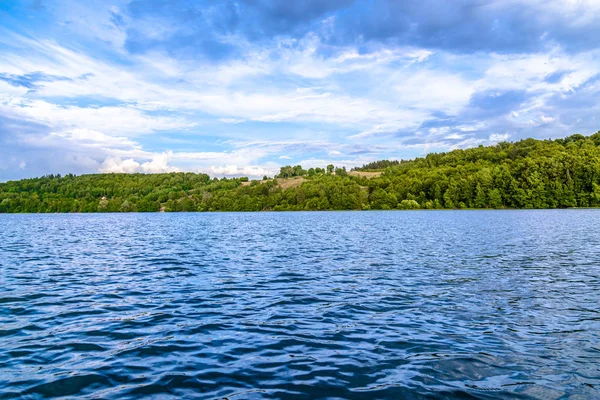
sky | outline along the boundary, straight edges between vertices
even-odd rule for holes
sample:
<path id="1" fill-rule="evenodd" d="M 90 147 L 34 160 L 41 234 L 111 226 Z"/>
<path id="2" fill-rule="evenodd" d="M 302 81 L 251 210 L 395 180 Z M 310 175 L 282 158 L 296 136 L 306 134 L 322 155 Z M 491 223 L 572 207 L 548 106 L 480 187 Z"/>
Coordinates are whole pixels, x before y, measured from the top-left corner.
<path id="1" fill-rule="evenodd" d="M 152 173 L 178 171 L 203 172 L 215 176 L 272 176 L 282 165 L 323 166 L 329 164 L 350 167 L 381 159 L 409 159 L 431 153 L 532 137 L 540 139 L 564 137 L 574 133 L 591 134 L 600 129 L 600 0 L 301 0 L 163 0 L 1 0 L 0 5 L 0 181 L 61 173 L 135 172 Z"/>

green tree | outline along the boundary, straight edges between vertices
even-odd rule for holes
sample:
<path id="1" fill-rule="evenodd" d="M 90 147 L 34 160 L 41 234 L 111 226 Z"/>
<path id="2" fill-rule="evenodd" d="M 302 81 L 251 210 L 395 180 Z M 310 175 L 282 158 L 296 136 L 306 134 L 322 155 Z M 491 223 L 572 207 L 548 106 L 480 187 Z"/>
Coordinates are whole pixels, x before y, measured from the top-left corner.
<path id="1" fill-rule="evenodd" d="M 488 202 L 490 207 L 493 208 L 501 208 L 502 206 L 502 198 L 499 190 L 497 189 L 490 189 L 488 193 Z"/>
<path id="2" fill-rule="evenodd" d="M 410 210 L 419 209 L 420 207 L 419 203 L 415 200 L 406 200 L 406 199 L 401 201 L 398 208 L 406 210 Z"/>
<path id="3" fill-rule="evenodd" d="M 343 177 L 348 176 L 348 174 L 345 167 L 341 167 L 343 168 L 335 168 L 335 174 L 338 176 Z"/>

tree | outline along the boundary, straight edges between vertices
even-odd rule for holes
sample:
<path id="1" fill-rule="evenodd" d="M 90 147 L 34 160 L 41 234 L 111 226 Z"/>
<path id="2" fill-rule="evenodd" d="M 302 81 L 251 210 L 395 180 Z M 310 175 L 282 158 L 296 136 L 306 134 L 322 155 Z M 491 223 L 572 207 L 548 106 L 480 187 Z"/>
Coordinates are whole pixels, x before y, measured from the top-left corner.
<path id="1" fill-rule="evenodd" d="M 338 176 L 348 176 L 348 174 L 345 167 L 341 167 L 343 168 L 335 168 L 335 174 Z"/>
<path id="2" fill-rule="evenodd" d="M 276 177 L 283 178 L 288 178 L 293 176 L 294 174 L 294 170 L 291 166 L 287 165 L 289 166 L 284 166 L 280 168 L 280 172 L 278 176 Z"/>
<path id="3" fill-rule="evenodd" d="M 409 210 L 419 209 L 420 207 L 419 203 L 415 200 L 405 200 L 407 199 L 400 201 L 399 207 L 400 209 Z"/>
<path id="4" fill-rule="evenodd" d="M 157 203 L 151 201 L 151 200 L 144 198 L 138 202 L 137 209 L 141 212 L 153 212 L 158 211 L 159 208 Z"/>
<path id="5" fill-rule="evenodd" d="M 501 208 L 502 206 L 502 198 L 499 190 L 497 189 L 490 189 L 488 193 L 488 199 L 489 207 L 494 208 Z"/>
<path id="6" fill-rule="evenodd" d="M 487 197 L 485 192 L 481 185 L 482 184 L 477 184 L 476 193 L 474 204 L 476 208 L 487 208 Z"/>
<path id="7" fill-rule="evenodd" d="M 302 176 L 306 175 L 306 170 L 305 170 L 300 166 L 302 165 L 295 165 L 293 169 L 293 176 Z"/>
<path id="8" fill-rule="evenodd" d="M 120 209 L 118 210 L 121 212 L 130 212 L 135 211 L 135 206 L 131 204 L 130 204 L 128 200 L 125 200 L 121 205 Z"/>

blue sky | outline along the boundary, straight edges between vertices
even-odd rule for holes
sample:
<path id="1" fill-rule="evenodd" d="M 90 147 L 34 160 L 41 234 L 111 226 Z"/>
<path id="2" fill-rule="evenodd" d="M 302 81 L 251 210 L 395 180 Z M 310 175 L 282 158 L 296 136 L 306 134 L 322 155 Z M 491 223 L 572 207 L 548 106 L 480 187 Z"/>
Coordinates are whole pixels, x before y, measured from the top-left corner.
<path id="1" fill-rule="evenodd" d="M 349 167 L 384 158 L 412 158 L 432 152 L 526 138 L 558 138 L 574 133 L 590 134 L 600 130 L 600 2 L 593 0 L 402 0 L 307 0 L 299 2 L 267 0 L 162 1 L 156 0 L 23 0 L 0 1 L 0 181 L 58 173 L 194 171 L 219 176 L 272 176 L 281 165 L 323 166 L 330 163 Z"/>

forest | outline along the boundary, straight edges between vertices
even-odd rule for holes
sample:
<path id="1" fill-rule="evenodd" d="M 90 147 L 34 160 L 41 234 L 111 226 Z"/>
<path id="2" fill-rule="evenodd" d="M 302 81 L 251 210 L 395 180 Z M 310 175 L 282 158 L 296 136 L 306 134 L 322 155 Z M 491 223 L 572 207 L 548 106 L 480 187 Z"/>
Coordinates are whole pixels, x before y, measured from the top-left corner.
<path id="1" fill-rule="evenodd" d="M 0 183 L 0 213 L 136 212 L 217 211 L 362 210 L 417 209 L 488 209 L 600 207 L 600 131 L 590 136 L 576 134 L 563 139 L 547 140 L 526 139 L 521 141 L 432 154 L 412 160 L 380 160 L 349 171 L 332 165 L 305 170 L 302 166 L 284 166 L 278 175 L 271 179 L 265 176 L 262 180 L 250 180 L 246 177 L 236 178 L 213 178 L 201 173 L 56 175 Z"/>

